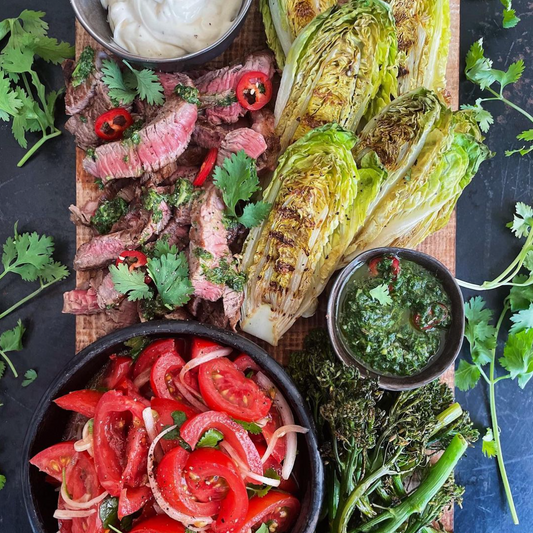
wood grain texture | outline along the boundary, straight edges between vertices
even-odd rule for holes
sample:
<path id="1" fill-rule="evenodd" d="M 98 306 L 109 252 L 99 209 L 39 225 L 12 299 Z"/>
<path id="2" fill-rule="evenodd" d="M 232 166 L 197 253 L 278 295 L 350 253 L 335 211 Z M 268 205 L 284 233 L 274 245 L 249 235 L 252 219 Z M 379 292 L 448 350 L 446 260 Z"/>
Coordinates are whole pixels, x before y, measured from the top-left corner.
<path id="1" fill-rule="evenodd" d="M 265 48 L 265 37 L 257 1 L 253 5 L 240 35 L 223 55 L 212 62 L 210 66 L 217 67 L 225 65 L 250 53 L 255 50 Z M 306 333 L 311 329 L 324 325 L 325 310 L 325 298 L 322 298 L 316 315 L 309 319 L 300 319 L 285 336 L 278 347 L 274 348 L 263 344 L 275 359 L 285 364 L 291 352 L 300 348 Z M 460 0 L 450 0 L 451 4 L 452 33 L 447 73 L 447 87 L 453 108 L 457 110 L 459 94 L 459 18 Z M 455 267 L 455 215 L 449 224 L 443 229 L 426 240 L 419 249 L 436 257 L 453 271 Z M 113 325 L 103 314 L 90 316 L 78 316 L 76 320 L 76 349 L 80 350 L 112 329 Z M 88 201 L 98 197 L 99 191 L 92 176 L 88 175 L 82 168 L 83 151 L 77 149 L 76 193 L 77 204 L 81 206 Z M 88 45 L 97 45 L 77 22 L 76 33 L 76 50 L 78 54 Z M 89 229 L 82 226 L 77 226 L 77 245 L 79 246 L 90 238 L 91 234 Z M 78 286 L 87 280 L 87 273 L 77 272 Z M 446 381 L 453 383 L 453 371 L 451 369 Z"/>

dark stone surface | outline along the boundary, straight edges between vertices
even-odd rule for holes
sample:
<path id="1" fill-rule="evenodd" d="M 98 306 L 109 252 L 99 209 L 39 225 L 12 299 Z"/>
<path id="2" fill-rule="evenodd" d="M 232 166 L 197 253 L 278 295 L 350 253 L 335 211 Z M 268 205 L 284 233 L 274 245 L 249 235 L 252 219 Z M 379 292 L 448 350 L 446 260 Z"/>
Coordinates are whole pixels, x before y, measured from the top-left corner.
<path id="1" fill-rule="evenodd" d="M 72 357 L 74 349 L 74 317 L 61 314 L 61 293 L 74 285 L 73 275 L 69 280 L 53 287 L 31 304 L 2 321 L 0 331 L 13 327 L 19 317 L 27 327 L 24 351 L 13 355 L 13 360 L 21 375 L 29 368 L 35 368 L 39 374 L 38 380 L 25 390 L 9 373 L 0 382 L 0 453 L 0 471 L 7 476 L 7 484 L 0 494 L 0 532 L 5 533 L 30 533 L 21 498 L 19 475 L 21 446 L 30 416 L 41 395 L 59 369 Z M 493 110 L 498 119 L 488 138 L 488 145 L 499 153 L 490 163 L 486 164 L 460 200 L 458 209 L 457 270 L 459 278 L 478 282 L 495 277 L 508 265 L 521 246 L 505 227 L 516 201 L 531 202 L 532 157 L 504 158 L 504 148 L 519 146 L 514 136 L 529 125 L 521 116 L 495 104 Z M 456 531 L 460 533 L 486 533 L 529 532 L 533 530 L 533 457 L 530 444 L 533 438 L 533 384 L 523 392 L 513 383 L 503 381 L 498 386 L 498 403 L 506 463 L 521 523 L 519 527 L 513 527 L 506 505 L 495 461 L 483 458 L 480 444 L 460 464 L 457 477 L 466 487 L 464 510 L 456 510 Z M 49 233 L 56 238 L 58 259 L 70 265 L 75 251 L 75 230 L 69 221 L 68 206 L 75 201 L 75 163 L 73 142 L 68 133 L 52 141 L 21 170 L 15 166 L 24 153 L 13 139 L 8 125 L 0 122 L 0 244 L 11 234 L 14 222 L 18 219 L 20 229 Z M 522 57 L 526 60 L 527 69 L 522 82 L 513 90 L 512 98 L 518 103 L 533 108 L 530 94 L 532 85 L 531 40 L 532 21 L 530 0 L 514 0 L 515 8 L 523 20 L 516 29 L 502 30 L 500 24 L 501 4 L 496 0 L 462 0 L 461 53 L 463 58 L 471 43 L 481 36 L 485 37 L 487 54 L 500 66 Z M 45 6 L 38 0 L 2 0 L 0 18 L 18 15 L 22 9 L 46 9 L 51 36 L 74 42 L 73 17 L 68 0 L 49 0 Z M 488 421 L 487 391 L 481 384 L 477 389 L 457 396 L 481 429 Z M 0 307 L 4 309 L 30 291 L 31 287 L 12 276 L 0 282 Z M 473 103 L 478 94 L 464 79 L 461 85 L 461 103 Z M 60 84 L 59 69 L 44 68 L 43 75 L 47 83 Z M 504 292 L 487 295 L 490 303 L 497 308 L 505 296 Z"/>

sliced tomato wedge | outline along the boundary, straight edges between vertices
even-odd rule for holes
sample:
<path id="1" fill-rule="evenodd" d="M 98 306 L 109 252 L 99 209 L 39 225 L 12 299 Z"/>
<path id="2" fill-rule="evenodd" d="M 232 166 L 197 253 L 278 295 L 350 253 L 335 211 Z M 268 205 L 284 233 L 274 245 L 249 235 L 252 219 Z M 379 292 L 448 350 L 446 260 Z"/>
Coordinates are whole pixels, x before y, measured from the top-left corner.
<path id="1" fill-rule="evenodd" d="M 150 401 L 141 394 L 139 390 L 132 381 L 132 380 L 126 377 L 116 386 L 116 389 L 122 392 L 140 404 L 146 406 L 150 406 Z"/>
<path id="2" fill-rule="evenodd" d="M 119 497 L 122 487 L 122 477 L 124 472 L 133 478 L 133 473 L 137 471 L 136 464 L 141 460 L 134 455 L 138 450 L 143 449 L 139 444 L 138 435 L 134 434 L 129 438 L 130 428 L 138 429 L 143 426 L 142 418 L 143 404 L 117 391 L 109 391 L 104 394 L 97 407 L 93 425 L 94 445 L 94 458 L 96 469 L 101 485 L 113 496 Z M 136 437 L 135 443 L 131 442 L 134 436 Z"/>
<path id="3" fill-rule="evenodd" d="M 237 84 L 236 95 L 239 103 L 247 110 L 252 111 L 256 111 L 262 108 L 269 103 L 272 97 L 273 89 L 272 83 L 268 75 L 260 71 L 250 71 L 244 73 Z"/>
<path id="4" fill-rule="evenodd" d="M 106 372 L 103 382 L 104 387 L 110 390 L 116 388 L 119 383 L 125 378 L 129 378 L 132 367 L 132 358 L 125 356 L 118 356 L 115 354 L 110 356 L 110 363 Z"/>
<path id="5" fill-rule="evenodd" d="M 201 394 L 205 402 L 211 409 L 224 412 L 235 418 L 247 421 L 257 421 L 266 416 L 271 408 L 272 400 L 252 380 L 247 378 L 229 359 L 222 357 L 205 363 L 200 366 L 198 376 Z"/>
<path id="6" fill-rule="evenodd" d="M 186 463 L 190 454 L 181 447 L 176 447 L 164 455 L 157 469 L 156 480 L 165 501 L 181 512 L 193 516 L 212 516 L 218 513 L 220 506 L 220 501 L 209 501 L 203 502 L 196 499 L 189 490 L 187 484 L 184 479 L 184 472 Z"/>
<path id="7" fill-rule="evenodd" d="M 147 459 L 149 446 L 148 437 L 146 430 L 139 420 L 134 419 L 132 424 L 128 432 L 126 446 L 126 452 L 127 462 L 122 474 L 122 482 L 124 486 L 134 488 L 140 486 L 146 482 L 147 470 Z"/>
<path id="8" fill-rule="evenodd" d="M 196 410 L 182 402 L 169 399 L 157 398 L 153 398 L 151 402 L 151 408 L 158 413 L 158 419 L 157 424 L 158 432 L 161 432 L 164 428 L 174 424 L 172 413 L 176 411 L 182 411 L 188 419 L 192 418 L 198 414 Z M 159 442 L 164 452 L 167 452 L 171 449 L 180 445 L 179 440 L 168 440 L 163 438 Z"/>
<path id="9" fill-rule="evenodd" d="M 95 467 L 92 459 L 86 452 L 76 453 L 65 470 L 65 480 L 67 491 L 72 499 L 78 500 L 84 497 L 88 500 L 92 499 L 103 493 L 104 491 L 99 482 Z M 72 519 L 72 533 L 85 533 L 89 531 L 96 533 L 104 532 L 98 511 L 97 506 L 95 506 L 96 512 L 87 517 Z"/>
<path id="10" fill-rule="evenodd" d="M 145 506 L 154 498 L 150 487 L 146 486 L 141 486 L 134 488 L 126 487 L 121 490 L 118 506 L 118 512 L 117 512 L 119 520 L 126 516 L 133 514 Z"/>
<path id="11" fill-rule="evenodd" d="M 89 418 L 93 418 L 94 417 L 97 405 L 104 393 L 96 390 L 85 389 L 83 390 L 74 391 L 54 400 L 54 403 L 63 409 L 73 411 L 81 414 Z"/>
<path id="12" fill-rule="evenodd" d="M 281 415 L 275 403 L 273 402 L 268 415 L 268 422 L 263 426 L 262 431 L 263 436 L 268 445 L 272 439 L 274 433 L 278 428 L 282 426 L 282 422 Z M 279 462 L 281 463 L 285 457 L 286 451 L 286 438 L 284 436 L 279 438 L 272 452 L 272 456 Z"/>
<path id="13" fill-rule="evenodd" d="M 156 396 L 160 398 L 173 399 L 182 399 L 174 384 L 174 380 L 178 378 L 179 372 L 186 362 L 177 354 L 166 354 L 157 359 L 152 368 L 150 379 L 151 387 Z"/>
<path id="14" fill-rule="evenodd" d="M 218 148 L 211 148 L 202 164 L 198 173 L 193 182 L 193 186 L 198 187 L 202 186 L 211 173 L 216 163 L 218 154 Z"/>
<path id="15" fill-rule="evenodd" d="M 282 492 L 271 490 L 262 498 L 256 496 L 250 499 L 248 511 L 244 524 L 239 531 L 239 533 L 248 533 L 257 529 L 260 525 L 265 523 L 275 525 L 275 533 L 283 533 L 288 531 L 298 516 L 300 509 L 300 504 L 297 498 L 291 495 Z"/>
<path id="16" fill-rule="evenodd" d="M 176 341 L 175 339 L 161 339 L 152 343 L 142 351 L 133 368 L 133 376 L 134 378 L 153 366 L 153 365 L 161 356 L 169 354 L 174 355 L 178 355 Z"/>
<path id="17" fill-rule="evenodd" d="M 143 521 L 135 525 L 130 531 L 130 533 L 185 533 L 185 527 L 181 523 L 176 521 L 165 515 L 159 515 Z"/>
<path id="18" fill-rule="evenodd" d="M 245 354 L 240 354 L 234 361 L 235 366 L 243 373 L 246 374 L 246 372 L 250 370 L 254 372 L 260 371 L 260 367 L 257 364 L 249 355 Z"/>
<path id="19" fill-rule="evenodd" d="M 193 337 L 191 344 L 191 359 L 194 359 L 210 353 L 217 350 L 225 348 L 219 344 L 207 339 L 200 337 Z"/>
<path id="20" fill-rule="evenodd" d="M 282 473 L 282 464 L 271 454 L 263 465 L 264 469 L 264 475 L 268 474 L 267 470 L 274 470 L 280 479 L 280 484 L 278 488 L 283 491 L 288 492 L 294 495 L 298 490 L 298 485 L 296 479 L 292 473 L 288 480 L 284 480 L 281 475 Z M 255 444 L 261 458 L 265 453 L 267 448 L 264 443 L 256 442 Z"/>
<path id="21" fill-rule="evenodd" d="M 248 510 L 248 498 L 245 484 L 238 472 L 235 464 L 230 458 L 220 451 L 212 448 L 197 449 L 189 455 L 185 468 L 185 479 L 193 495 L 206 501 L 221 500 L 220 509 L 215 523 L 210 526 L 215 533 L 225 533 L 238 529 L 244 521 Z"/>
<path id="22" fill-rule="evenodd" d="M 260 457 L 253 442 L 245 429 L 226 414 L 214 411 L 208 411 L 198 415 L 184 423 L 180 430 L 181 437 L 194 449 L 201 436 L 209 429 L 216 429 L 222 433 L 228 444 L 234 448 L 241 458 L 251 471 L 262 476 L 263 468 Z"/>
<path id="23" fill-rule="evenodd" d="M 30 463 L 35 466 L 41 471 L 61 482 L 63 469 L 66 468 L 76 453 L 74 446 L 75 441 L 65 441 L 49 447 L 35 455 L 34 457 L 30 459 Z"/>

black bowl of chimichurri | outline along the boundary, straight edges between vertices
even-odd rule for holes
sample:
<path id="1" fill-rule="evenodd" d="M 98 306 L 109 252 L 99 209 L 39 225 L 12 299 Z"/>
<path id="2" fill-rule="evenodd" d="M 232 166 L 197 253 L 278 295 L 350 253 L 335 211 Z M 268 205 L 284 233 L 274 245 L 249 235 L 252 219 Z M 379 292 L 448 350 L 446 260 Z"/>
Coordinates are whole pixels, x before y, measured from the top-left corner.
<path id="1" fill-rule="evenodd" d="M 398 248 L 380 248 L 361 253 L 339 275 L 333 286 L 328 303 L 328 326 L 333 345 L 339 357 L 347 364 L 356 366 L 366 376 L 377 378 L 382 388 L 393 390 L 408 389 L 420 386 L 438 377 L 454 362 L 461 348 L 464 331 L 464 311 L 462 294 L 452 274 L 436 259 L 422 252 Z"/>

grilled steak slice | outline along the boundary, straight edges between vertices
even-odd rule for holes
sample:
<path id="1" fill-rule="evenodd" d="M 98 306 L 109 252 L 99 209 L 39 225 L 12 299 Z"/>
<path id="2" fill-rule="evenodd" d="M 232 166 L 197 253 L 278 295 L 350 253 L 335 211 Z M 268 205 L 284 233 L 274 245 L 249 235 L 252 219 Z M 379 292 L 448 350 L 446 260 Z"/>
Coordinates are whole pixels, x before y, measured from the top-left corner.
<path id="1" fill-rule="evenodd" d="M 159 238 L 165 238 L 170 246 L 176 245 L 179 251 L 184 250 L 189 245 L 189 224 L 183 224 L 179 219 L 172 218 L 166 227 L 161 233 Z M 189 213 L 189 223 L 190 225 L 190 211 Z"/>
<path id="2" fill-rule="evenodd" d="M 65 292 L 63 296 L 64 300 L 63 308 L 62 312 L 67 314 L 82 315 L 89 315 L 102 312 L 102 310 L 98 304 L 96 291 L 91 288 L 87 289 L 76 289 L 71 291 Z"/>
<path id="3" fill-rule="evenodd" d="M 262 170 L 271 171 L 275 170 L 281 149 L 279 137 L 275 133 L 275 118 L 273 112 L 266 108 L 251 113 L 252 119 L 252 124 L 251 128 L 262 135 L 266 143 L 267 147 L 266 151 L 257 158 L 257 167 L 260 172 Z"/>
<path id="4" fill-rule="evenodd" d="M 157 209 L 151 214 L 149 222 L 143 230 L 138 240 L 140 244 L 146 243 L 155 235 L 159 235 L 165 228 L 169 222 L 172 216 L 172 212 L 166 201 L 162 200 L 157 207 Z"/>
<path id="5" fill-rule="evenodd" d="M 83 111 L 89 104 L 95 93 L 95 89 L 97 84 L 98 78 L 95 72 L 89 75 L 86 81 L 80 85 L 76 87 L 73 86 L 71 80 L 76 64 L 74 60 L 68 59 L 63 62 L 62 67 L 66 85 L 65 100 L 65 110 L 67 115 L 74 115 Z"/>
<path id="6" fill-rule="evenodd" d="M 207 149 L 199 146 L 193 146 L 189 145 L 185 152 L 177 159 L 176 164 L 183 167 L 200 167 L 204 160 L 207 154 Z"/>
<path id="7" fill-rule="evenodd" d="M 228 322 L 225 327 L 229 327 L 235 331 L 237 323 L 239 322 L 241 315 L 240 311 L 244 298 L 244 291 L 237 291 L 225 286 L 223 296 L 223 304 L 224 314 Z"/>
<path id="8" fill-rule="evenodd" d="M 189 256 L 190 279 L 195 290 L 194 294 L 206 300 L 215 301 L 223 297 L 224 285 L 219 285 L 207 280 L 204 274 L 204 269 L 211 269 L 217 266 L 221 258 L 231 257 L 227 242 L 227 231 L 223 223 L 224 204 L 219 190 L 211 183 L 206 186 L 203 196 L 193 201 L 191 212 L 191 222 Z"/>
<path id="9" fill-rule="evenodd" d="M 222 103 L 227 104 L 235 99 L 235 92 L 239 81 L 244 73 L 252 71 L 260 71 L 272 78 L 275 72 L 273 57 L 270 52 L 264 51 L 249 55 L 243 63 L 208 72 L 194 81 L 200 93 L 202 106 L 205 110 L 205 115 L 212 124 L 234 123 L 247 112 L 238 102 L 227 105 L 219 105 Z"/>
<path id="10" fill-rule="evenodd" d="M 191 320 L 192 318 L 191 314 L 183 307 L 179 308 L 178 308 L 171 312 L 165 315 L 164 316 L 165 319 L 176 320 Z"/>
<path id="11" fill-rule="evenodd" d="M 212 324 L 213 325 L 222 328 L 227 328 L 229 325 L 229 321 L 225 313 L 222 300 L 215 301 L 215 302 L 204 300 L 198 297 L 193 296 L 188 305 L 188 310 L 194 315 L 196 319 L 202 323 Z"/>
<path id="12" fill-rule="evenodd" d="M 267 145 L 262 134 L 250 128 L 240 128 L 227 134 L 220 147 L 217 159 L 217 164 L 221 165 L 227 157 L 242 150 L 250 157 L 257 160 L 267 149 Z"/>
<path id="13" fill-rule="evenodd" d="M 74 205 L 69 205 L 69 210 L 71 213 L 70 220 L 76 225 L 80 225 L 91 226 L 91 218 L 97 210 L 99 201 L 94 200 L 87 202 L 81 209 Z"/>
<path id="14" fill-rule="evenodd" d="M 116 290 L 110 274 L 109 272 L 104 275 L 102 280 L 97 285 L 92 287 L 96 290 L 98 306 L 102 309 L 106 309 L 117 306 L 124 299 L 124 295 L 120 293 Z"/>
<path id="15" fill-rule="evenodd" d="M 191 142 L 203 148 L 209 149 L 214 148 L 220 148 L 221 145 L 228 133 L 240 127 L 245 127 L 248 125 L 248 121 L 244 119 L 239 119 L 239 121 L 233 124 L 220 124 L 216 125 L 212 124 L 203 117 L 199 117 L 194 129 Z"/>
<path id="16" fill-rule="evenodd" d="M 185 150 L 189 143 L 197 116 L 197 109 L 196 105 L 188 103 L 178 97 L 173 96 L 167 100 L 157 117 L 151 122 L 138 131 L 138 145 L 132 141 L 119 141 L 102 145 L 97 148 L 94 157 L 86 157 L 83 163 L 85 169 L 94 176 L 107 180 L 130 177 L 139 177 L 145 172 L 156 172 L 178 158 Z"/>
<path id="17" fill-rule="evenodd" d="M 132 325 L 139 322 L 139 319 L 137 311 L 137 302 L 132 302 L 126 299 L 124 299 L 116 308 L 106 309 L 105 314 L 107 319 L 105 325 L 106 333 Z"/>

